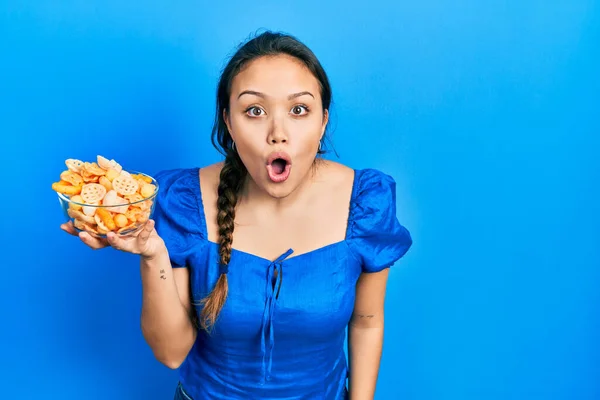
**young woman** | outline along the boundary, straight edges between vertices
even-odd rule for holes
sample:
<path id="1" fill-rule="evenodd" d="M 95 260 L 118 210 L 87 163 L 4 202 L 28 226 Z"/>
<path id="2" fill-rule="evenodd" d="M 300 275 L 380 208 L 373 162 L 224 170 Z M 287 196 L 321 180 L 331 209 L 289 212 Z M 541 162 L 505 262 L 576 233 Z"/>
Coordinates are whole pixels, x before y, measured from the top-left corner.
<path id="1" fill-rule="evenodd" d="M 390 176 L 373 169 L 356 170 L 321 158 L 332 96 L 328 77 L 314 54 L 294 37 L 268 31 L 245 43 L 229 61 L 219 80 L 213 142 L 225 156 L 224 162 L 204 167 L 161 171 L 156 177 L 160 187 L 154 217 L 136 237 L 99 240 L 84 233 L 78 234 L 82 241 L 93 248 L 111 247 L 140 255 L 143 291 L 142 330 L 157 359 L 169 367 L 181 369 L 176 399 L 373 399 L 383 343 L 384 303 L 388 268 L 407 252 L 412 243 L 409 232 L 397 221 L 395 205 L 395 183 Z M 345 330 L 348 328 L 349 363 L 344 352 Z M 77 234 L 70 225 L 61 227 L 71 234 Z"/>

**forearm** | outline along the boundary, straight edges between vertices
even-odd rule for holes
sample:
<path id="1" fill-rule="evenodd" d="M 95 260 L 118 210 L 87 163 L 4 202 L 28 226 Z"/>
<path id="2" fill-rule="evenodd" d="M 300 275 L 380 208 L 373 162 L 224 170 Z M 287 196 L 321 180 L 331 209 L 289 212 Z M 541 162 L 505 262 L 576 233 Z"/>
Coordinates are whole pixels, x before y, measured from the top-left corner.
<path id="1" fill-rule="evenodd" d="M 141 259 L 142 300 L 141 325 L 144 337 L 158 360 L 170 368 L 177 368 L 183 362 L 194 342 L 196 333 L 188 312 L 180 300 L 169 259 L 168 253 L 166 250 L 151 260 Z"/>
<path id="2" fill-rule="evenodd" d="M 350 400 L 372 400 L 374 397 L 380 362 L 383 342 L 383 326 L 362 327 L 350 324 L 348 331 L 349 339 L 350 376 L 349 383 Z"/>

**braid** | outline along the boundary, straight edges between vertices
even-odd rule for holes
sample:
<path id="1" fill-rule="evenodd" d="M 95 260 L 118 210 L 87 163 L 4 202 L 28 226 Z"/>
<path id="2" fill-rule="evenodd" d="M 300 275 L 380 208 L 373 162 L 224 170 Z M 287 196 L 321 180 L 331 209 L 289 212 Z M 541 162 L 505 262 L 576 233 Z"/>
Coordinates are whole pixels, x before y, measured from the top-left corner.
<path id="1" fill-rule="evenodd" d="M 238 199 L 238 195 L 243 185 L 247 172 L 237 153 L 230 152 L 227 156 L 223 167 L 220 174 L 220 180 L 218 188 L 217 211 L 217 218 L 219 237 L 218 241 L 219 245 L 220 264 L 226 269 L 230 261 L 232 249 L 234 228 L 235 210 Z M 221 310 L 225 303 L 228 293 L 228 284 L 226 272 L 222 272 L 215 286 L 210 294 L 200 303 L 204 305 L 201 314 L 200 324 L 203 329 L 208 330 L 215 322 Z"/>

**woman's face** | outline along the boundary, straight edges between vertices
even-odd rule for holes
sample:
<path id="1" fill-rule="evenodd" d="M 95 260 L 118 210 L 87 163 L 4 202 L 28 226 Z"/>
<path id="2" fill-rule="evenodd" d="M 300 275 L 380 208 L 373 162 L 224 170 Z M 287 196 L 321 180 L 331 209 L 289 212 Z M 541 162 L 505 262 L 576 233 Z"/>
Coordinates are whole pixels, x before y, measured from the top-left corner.
<path id="1" fill-rule="evenodd" d="M 231 92 L 229 113 L 224 112 L 224 117 L 228 128 L 240 157 L 256 185 L 273 197 L 279 198 L 287 196 L 299 186 L 307 176 L 314 161 L 328 120 L 328 113 L 322 106 L 319 83 L 309 70 L 297 59 L 284 55 L 262 57 L 251 62 L 233 79 Z"/>

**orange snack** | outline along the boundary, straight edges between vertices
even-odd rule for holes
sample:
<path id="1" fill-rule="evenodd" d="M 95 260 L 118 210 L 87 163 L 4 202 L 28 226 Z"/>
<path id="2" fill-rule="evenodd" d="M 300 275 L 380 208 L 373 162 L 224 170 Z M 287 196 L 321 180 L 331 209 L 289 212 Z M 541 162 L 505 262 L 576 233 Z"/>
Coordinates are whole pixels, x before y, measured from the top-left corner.
<path id="1" fill-rule="evenodd" d="M 86 162 L 76 159 L 66 159 L 65 164 L 68 168 L 60 173 L 60 180 L 52 184 L 52 189 L 61 194 L 70 198 L 70 202 L 66 203 L 66 199 L 61 196 L 61 201 L 65 211 L 77 229 L 86 231 L 93 235 L 104 235 L 111 231 L 126 235 L 139 230 L 150 217 L 154 201 L 151 197 L 156 194 L 157 187 L 154 180 L 148 176 L 141 173 L 131 173 L 123 169 L 121 165 L 114 160 L 98 155 L 96 162 Z"/>
<path id="2" fill-rule="evenodd" d="M 136 222 L 137 220 L 137 215 L 141 213 L 141 209 L 134 207 L 132 207 L 126 211 L 125 215 L 130 222 Z"/>
<path id="3" fill-rule="evenodd" d="M 108 180 L 112 182 L 112 181 L 121 174 L 119 173 L 121 172 L 111 168 L 107 170 L 106 175 L 105 175 Z"/>
<path id="4" fill-rule="evenodd" d="M 150 183 L 147 183 L 141 187 L 140 193 L 142 197 L 147 198 L 151 196 L 155 191 L 156 190 L 156 186 Z"/>
<path id="5" fill-rule="evenodd" d="M 69 170 L 65 170 L 67 171 L 63 171 L 60 175 L 61 181 L 64 181 L 69 183 L 73 186 L 78 186 L 83 185 L 83 178 L 79 174 Z"/>
<path id="6" fill-rule="evenodd" d="M 117 214 L 114 216 L 114 220 L 115 224 L 118 228 L 122 228 L 126 226 L 129 222 L 127 218 L 124 214 Z"/>
<path id="7" fill-rule="evenodd" d="M 111 212 L 103 208 L 98 208 L 95 217 L 96 217 L 100 218 L 102 222 L 107 229 L 111 231 L 115 229 L 116 229 L 116 225 L 113 219 Z"/>
<path id="8" fill-rule="evenodd" d="M 98 183 L 104 186 L 108 192 L 112 190 L 112 184 L 110 180 L 105 176 L 100 176 L 99 179 Z"/>
<path id="9" fill-rule="evenodd" d="M 81 203 L 80 204 L 84 202 L 80 195 L 75 195 L 71 197 L 71 200 L 73 203 L 69 203 L 69 208 L 78 211 L 82 209 L 82 206 L 74 203 Z"/>
<path id="10" fill-rule="evenodd" d="M 71 196 L 74 195 L 80 194 L 82 189 L 82 186 L 75 186 L 71 185 L 67 182 L 63 181 L 59 182 L 56 182 L 52 184 L 52 189 L 60 193 Z"/>

